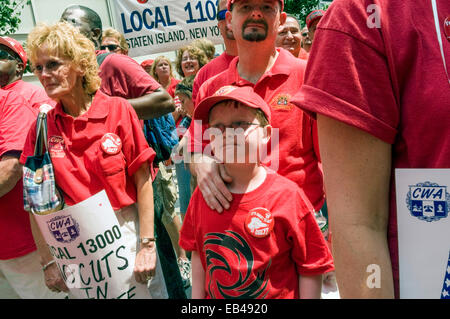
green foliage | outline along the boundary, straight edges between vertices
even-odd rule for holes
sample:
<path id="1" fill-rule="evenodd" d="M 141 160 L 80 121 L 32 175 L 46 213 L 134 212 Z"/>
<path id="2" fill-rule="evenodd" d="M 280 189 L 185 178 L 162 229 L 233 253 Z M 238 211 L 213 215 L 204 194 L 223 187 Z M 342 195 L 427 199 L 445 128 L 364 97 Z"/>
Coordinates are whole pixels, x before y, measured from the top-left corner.
<path id="1" fill-rule="evenodd" d="M 308 14 L 312 11 L 319 8 L 326 9 L 327 5 L 321 5 L 319 0 L 285 0 L 285 6 L 284 11 L 296 17 L 304 27 L 306 25 L 305 21 Z"/>
<path id="2" fill-rule="evenodd" d="M 20 17 L 22 10 L 26 4 L 30 4 L 31 0 L 0 0 L 0 35 L 8 35 L 16 32 L 21 22 L 21 18 Z"/>

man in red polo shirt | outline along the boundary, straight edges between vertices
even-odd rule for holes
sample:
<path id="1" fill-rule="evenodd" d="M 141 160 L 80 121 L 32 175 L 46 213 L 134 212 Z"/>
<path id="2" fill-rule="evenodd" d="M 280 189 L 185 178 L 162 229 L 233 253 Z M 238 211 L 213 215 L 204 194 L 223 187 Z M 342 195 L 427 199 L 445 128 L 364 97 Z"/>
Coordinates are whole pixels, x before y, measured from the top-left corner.
<path id="1" fill-rule="evenodd" d="M 228 68 L 230 63 L 238 53 L 235 39 L 233 34 L 231 30 L 227 25 L 225 19 L 225 15 L 227 11 L 227 0 L 220 0 L 218 5 L 217 24 L 224 42 L 225 47 L 225 51 L 218 57 L 212 60 L 199 70 L 195 78 L 193 85 L 192 98 L 194 102 L 195 100 L 199 89 L 202 84 L 207 80 L 220 73 L 224 71 Z"/>
<path id="2" fill-rule="evenodd" d="M 289 51 L 294 57 L 299 57 L 301 49 L 301 39 L 302 41 L 301 33 L 301 29 L 300 25 L 298 21 L 294 16 L 288 15 L 284 24 L 280 26 L 278 34 L 276 41 L 276 46 L 283 48 Z"/>
<path id="3" fill-rule="evenodd" d="M 303 78 L 306 62 L 293 56 L 287 50 L 274 48 L 279 26 L 286 20 L 286 13 L 282 12 L 284 1 L 243 0 L 239 1 L 228 0 L 227 24 L 231 27 L 236 40 L 239 56 L 233 60 L 227 70 L 204 83 L 201 88 L 197 97 L 196 104 L 204 98 L 211 95 L 224 85 L 251 86 L 271 106 L 273 117 L 272 126 L 279 130 L 279 143 L 269 155 L 272 168 L 279 161 L 278 173 L 294 181 L 302 188 L 313 205 L 316 211 L 320 210 L 324 201 L 324 194 L 321 168 L 313 144 L 313 120 L 290 102 L 291 97 L 297 93 L 303 82 Z M 222 165 L 216 163 L 213 158 L 206 156 L 201 157 L 197 152 L 207 145 L 207 141 L 201 141 L 201 127 L 197 124 L 191 125 L 191 148 L 194 152 L 193 162 L 190 166 L 192 171 L 197 177 L 199 187 L 207 203 L 211 208 L 221 212 L 229 207 L 229 203 L 233 198 L 222 181 L 230 182 L 229 178 L 224 171 Z M 200 141 L 196 135 L 200 135 Z"/>
<path id="4" fill-rule="evenodd" d="M 450 99 L 450 1 L 356 0 L 335 0 L 318 26 L 305 75 L 305 84 L 292 102 L 317 117 L 321 154 L 323 161 L 328 202 L 334 219 L 331 225 L 335 235 L 333 240 L 336 268 L 341 293 L 344 298 L 386 298 L 399 297 L 399 271 L 407 265 L 399 263 L 399 240 L 409 235 L 423 237 L 422 233 L 412 231 L 412 222 L 400 233 L 397 229 L 397 207 L 399 198 L 395 188 L 396 179 L 394 173 L 395 169 L 448 169 L 450 165 L 449 103 Z M 367 284 L 369 275 L 368 265 L 377 264 L 380 283 L 377 288 Z M 416 260 L 431 264 L 423 252 L 414 248 Z M 443 272 L 447 264 L 448 251 L 444 247 Z M 420 278 L 412 271 L 405 275 L 412 275 L 420 285 Z M 448 241 L 435 244 L 448 247 Z M 424 182 L 429 180 L 424 172 Z M 440 253 L 429 246 L 435 254 Z"/>
<path id="5" fill-rule="evenodd" d="M 63 298 L 64 294 L 51 292 L 45 285 L 40 263 L 40 258 L 36 251 L 36 246 L 33 238 L 30 224 L 29 215 L 23 208 L 22 166 L 20 165 L 19 160 L 29 130 L 36 117 L 31 107 L 25 99 L 13 92 L 0 89 L 0 278 L 4 277 L 9 284 L 20 298 Z M 11 296 L 3 296 L 6 298 Z"/>
<path id="6" fill-rule="evenodd" d="M 34 109 L 38 110 L 42 104 L 48 104 L 53 106 L 57 103 L 48 97 L 43 88 L 23 81 L 22 78 L 27 62 L 27 56 L 21 44 L 16 40 L 6 36 L 4 37 L 0 37 L 0 51 L 2 56 L 0 59 L 0 87 L 5 90 L 9 91 L 13 91 L 22 96 L 23 96 Z"/>

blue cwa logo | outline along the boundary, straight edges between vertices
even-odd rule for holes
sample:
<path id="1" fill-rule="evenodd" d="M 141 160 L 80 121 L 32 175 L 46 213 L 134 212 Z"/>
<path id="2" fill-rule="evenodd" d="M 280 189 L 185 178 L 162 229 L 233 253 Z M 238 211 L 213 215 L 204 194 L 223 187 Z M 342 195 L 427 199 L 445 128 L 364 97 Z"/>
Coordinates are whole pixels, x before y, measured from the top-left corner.
<path id="1" fill-rule="evenodd" d="M 430 182 L 426 182 L 417 184 L 409 187 L 409 191 L 407 195 L 406 203 L 411 215 L 427 222 L 437 221 L 448 216 L 450 204 L 450 195 L 447 191 L 447 186 L 441 186 L 435 183 Z"/>
<path id="2" fill-rule="evenodd" d="M 48 227 L 50 231 L 54 237 L 58 242 L 66 243 L 70 243 L 78 237 L 79 237 L 80 233 L 79 225 L 73 217 L 69 215 L 70 216 L 59 216 L 55 217 L 48 221 L 47 220 Z"/>

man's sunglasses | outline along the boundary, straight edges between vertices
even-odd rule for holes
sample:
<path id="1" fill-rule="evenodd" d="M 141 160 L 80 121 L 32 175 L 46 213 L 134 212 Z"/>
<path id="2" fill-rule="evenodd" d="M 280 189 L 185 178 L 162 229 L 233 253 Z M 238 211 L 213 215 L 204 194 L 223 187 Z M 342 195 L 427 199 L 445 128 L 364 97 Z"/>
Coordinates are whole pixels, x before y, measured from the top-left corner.
<path id="1" fill-rule="evenodd" d="M 8 52 L 6 51 L 0 50 L 0 60 L 17 60 L 17 58 L 12 55 Z"/>
<path id="2" fill-rule="evenodd" d="M 218 11 L 217 16 L 217 20 L 220 21 L 225 20 L 225 16 L 227 11 L 227 9 L 223 9 L 225 10 Z"/>
<path id="3" fill-rule="evenodd" d="M 115 51 L 119 46 L 120 45 L 111 44 L 109 45 L 101 45 L 100 48 L 101 50 L 105 50 L 108 49 L 110 51 Z"/>

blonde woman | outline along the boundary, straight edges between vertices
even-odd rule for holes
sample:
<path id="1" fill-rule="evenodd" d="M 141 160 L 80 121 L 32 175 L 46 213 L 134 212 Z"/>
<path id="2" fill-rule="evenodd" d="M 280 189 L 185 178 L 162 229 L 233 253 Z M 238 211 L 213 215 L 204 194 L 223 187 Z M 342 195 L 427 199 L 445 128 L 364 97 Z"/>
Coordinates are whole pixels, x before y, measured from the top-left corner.
<path id="1" fill-rule="evenodd" d="M 173 97 L 175 96 L 174 93 L 176 85 L 181 81 L 176 79 L 173 74 L 173 70 L 171 61 L 167 57 L 163 56 L 158 56 L 153 62 L 151 66 L 150 75 Z"/>
<path id="2" fill-rule="evenodd" d="M 42 24 L 33 29 L 28 38 L 27 45 L 34 71 L 44 88 L 48 96 L 58 102 L 54 109 L 48 111 L 48 138 L 57 137 L 58 143 L 49 144 L 49 151 L 55 171 L 55 177 L 63 193 L 67 205 L 74 205 L 105 189 L 109 199 L 121 226 L 134 227 L 134 232 L 122 230 L 129 234 L 127 239 L 128 249 L 136 251 L 134 274 L 138 283 L 147 284 L 157 271 L 155 279 L 161 274 L 158 268 L 154 237 L 154 218 L 152 181 L 150 171 L 155 152 L 148 146 L 136 113 L 129 103 L 123 98 L 107 96 L 99 90 L 100 82 L 94 44 L 67 22 L 60 22 L 54 25 Z M 48 288 L 54 291 L 67 290 L 55 264 L 47 268 L 44 274 Z M 29 133 L 20 162 L 25 163 L 27 156 L 33 155 L 36 136 L 34 124 Z M 53 259 L 39 232 L 34 233 L 42 261 L 45 265 Z M 121 140 L 122 148 L 109 148 L 101 141 L 110 138 Z"/>

